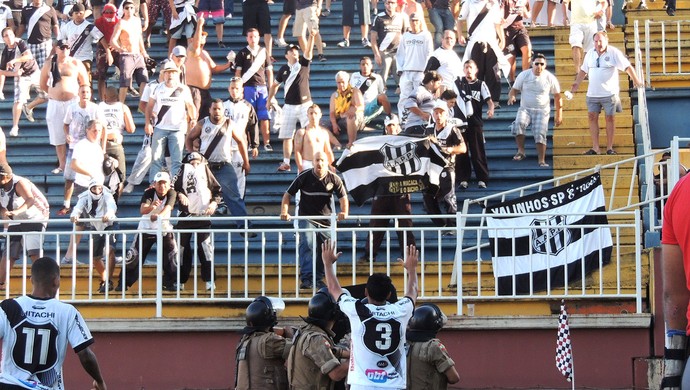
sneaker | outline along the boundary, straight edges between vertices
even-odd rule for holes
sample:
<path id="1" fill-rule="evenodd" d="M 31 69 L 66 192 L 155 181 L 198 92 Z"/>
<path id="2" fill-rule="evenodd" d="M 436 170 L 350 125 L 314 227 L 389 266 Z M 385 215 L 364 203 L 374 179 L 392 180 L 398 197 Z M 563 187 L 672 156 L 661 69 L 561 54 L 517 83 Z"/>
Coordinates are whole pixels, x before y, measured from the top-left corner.
<path id="1" fill-rule="evenodd" d="M 483 181 L 478 181 L 478 188 L 484 189 L 487 188 L 487 184 Z"/>
<path id="2" fill-rule="evenodd" d="M 4 92 L 0 92 L 0 100 L 5 100 L 5 97 Z"/>
<path id="3" fill-rule="evenodd" d="M 642 2 L 638 5 L 637 9 L 640 10 L 647 10 L 648 8 L 646 4 L 647 3 Z"/>
<path id="4" fill-rule="evenodd" d="M 121 264 L 123 261 L 123 257 L 121 256 L 116 256 L 115 259 L 115 263 L 117 264 Z"/>
<path id="5" fill-rule="evenodd" d="M 219 48 L 226 48 L 226 45 L 223 43 L 225 42 L 219 41 L 217 44 Z"/>
<path id="6" fill-rule="evenodd" d="M 98 291 L 100 293 L 105 293 L 107 288 L 107 291 L 113 291 L 114 288 L 112 282 L 110 281 L 101 281 L 99 286 Z"/>
<path id="7" fill-rule="evenodd" d="M 59 175 L 63 173 L 63 169 L 62 169 L 58 167 L 54 169 L 50 172 L 55 175 Z"/>
<path id="8" fill-rule="evenodd" d="M 123 291 L 123 287 L 119 282 L 112 291 L 118 292 L 122 292 Z M 127 291 L 128 287 L 125 286 L 124 289 L 124 291 Z"/>
<path id="9" fill-rule="evenodd" d="M 461 181 L 459 185 L 459 188 L 463 189 L 467 189 L 469 185 L 470 184 L 466 181 Z"/>
<path id="10" fill-rule="evenodd" d="M 329 16 L 331 12 L 330 9 L 323 9 L 321 12 L 320 16 L 323 17 L 327 17 Z"/>
<path id="11" fill-rule="evenodd" d="M 310 280 L 303 280 L 300 284 L 299 288 L 302 289 L 312 289 L 313 287 L 312 281 Z"/>
<path id="12" fill-rule="evenodd" d="M 232 17 L 232 13 L 229 13 L 225 15 L 225 19 L 232 19 L 233 15 Z"/>
<path id="13" fill-rule="evenodd" d="M 327 43 L 326 42 L 322 42 L 322 48 L 326 48 L 327 47 Z"/>
<path id="14" fill-rule="evenodd" d="M 371 47 L 371 44 L 367 38 L 362 38 L 361 42 L 363 47 Z"/>
<path id="15" fill-rule="evenodd" d="M 166 291 L 172 292 L 183 291 L 184 289 L 184 284 L 182 283 L 173 282 L 171 283 L 163 283 L 163 290 Z"/>
<path id="16" fill-rule="evenodd" d="M 34 122 L 35 120 L 33 116 L 33 109 L 28 108 L 28 104 L 27 106 L 26 104 L 22 106 L 22 111 L 26 117 L 29 122 Z"/>
<path id="17" fill-rule="evenodd" d="M 211 291 L 215 290 L 216 286 L 214 282 L 210 281 L 207 281 L 206 284 L 206 289 L 207 291 Z"/>
<path id="18" fill-rule="evenodd" d="M 349 47 L 350 45 L 350 43 L 348 39 L 344 39 L 336 45 L 339 47 Z"/>
<path id="19" fill-rule="evenodd" d="M 19 130 L 17 126 L 13 126 L 10 131 L 9 134 L 11 137 L 16 137 L 18 136 L 18 132 Z"/>
<path id="20" fill-rule="evenodd" d="M 140 97 L 140 96 L 139 92 L 134 89 L 135 88 L 129 87 L 131 88 L 128 88 L 127 94 L 132 97 L 136 98 Z"/>
<path id="21" fill-rule="evenodd" d="M 124 187 L 123 192 L 126 193 L 131 193 L 134 189 L 134 185 L 130 183 L 129 183 Z"/>
<path id="22" fill-rule="evenodd" d="M 277 38 L 275 41 L 277 46 L 280 48 L 283 48 L 288 46 L 287 42 L 283 39 L 285 38 Z"/>
<path id="23" fill-rule="evenodd" d="M 326 57 L 322 54 L 318 54 L 318 59 L 320 62 L 324 62 L 327 61 Z"/>
<path id="24" fill-rule="evenodd" d="M 282 172 L 287 172 L 291 171 L 291 169 L 290 164 L 283 162 L 282 162 L 278 168 L 277 171 Z"/>
<path id="25" fill-rule="evenodd" d="M 272 144 L 266 143 L 268 144 L 264 144 L 263 148 L 265 152 L 272 152 L 273 150 L 272 146 L 270 145 Z"/>
<path id="26" fill-rule="evenodd" d="M 442 236 L 448 237 L 457 235 L 455 234 L 457 233 L 453 230 L 448 230 L 444 232 L 443 231 Z"/>
<path id="27" fill-rule="evenodd" d="M 77 265 L 86 265 L 86 263 L 84 263 L 78 260 L 70 259 L 72 258 L 63 257 L 61 260 L 60 264 L 63 265 L 72 265 L 74 261 Z"/>

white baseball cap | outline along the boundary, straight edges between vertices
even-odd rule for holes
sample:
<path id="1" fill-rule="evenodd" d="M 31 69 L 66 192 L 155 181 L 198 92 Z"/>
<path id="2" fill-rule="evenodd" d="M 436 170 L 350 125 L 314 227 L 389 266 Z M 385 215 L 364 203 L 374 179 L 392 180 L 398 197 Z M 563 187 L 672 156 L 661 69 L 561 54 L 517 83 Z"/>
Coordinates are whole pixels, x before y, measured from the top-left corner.
<path id="1" fill-rule="evenodd" d="M 159 172 L 154 176 L 154 182 L 164 181 L 169 182 L 170 182 L 170 176 L 167 172 L 163 171 Z"/>

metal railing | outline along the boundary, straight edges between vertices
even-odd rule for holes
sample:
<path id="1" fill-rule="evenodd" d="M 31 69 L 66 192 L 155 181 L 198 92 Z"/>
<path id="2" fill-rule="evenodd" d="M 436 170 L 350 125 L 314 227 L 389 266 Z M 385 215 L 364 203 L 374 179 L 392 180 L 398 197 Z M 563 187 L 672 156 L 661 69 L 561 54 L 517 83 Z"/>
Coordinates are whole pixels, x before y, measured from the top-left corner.
<path id="1" fill-rule="evenodd" d="M 638 70 L 645 69 L 645 75 L 646 85 L 651 86 L 651 80 L 653 76 L 681 76 L 690 75 L 690 69 L 683 69 L 683 58 L 689 54 L 684 49 L 690 47 L 689 43 L 690 39 L 687 35 L 688 28 L 690 24 L 689 20 L 655 21 L 648 19 L 644 20 L 644 31 L 640 32 L 639 20 L 634 21 L 635 47 L 644 50 L 644 69 L 641 64 L 635 64 Z M 661 51 L 661 60 L 657 62 L 661 64 L 661 71 L 652 71 L 653 52 Z M 660 39 L 655 39 L 651 36 L 658 27 Z M 639 45 L 641 35 L 643 35 L 645 44 L 643 48 Z M 676 63 L 673 69 L 670 64 Z"/>

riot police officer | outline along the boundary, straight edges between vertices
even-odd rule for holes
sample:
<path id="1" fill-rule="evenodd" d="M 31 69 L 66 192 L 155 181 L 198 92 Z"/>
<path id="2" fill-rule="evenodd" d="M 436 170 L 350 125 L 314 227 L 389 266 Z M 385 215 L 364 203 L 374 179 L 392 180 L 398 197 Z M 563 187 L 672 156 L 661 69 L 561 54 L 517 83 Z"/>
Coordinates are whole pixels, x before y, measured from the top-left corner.
<path id="1" fill-rule="evenodd" d="M 349 353 L 346 349 L 336 346 L 333 340 L 334 334 L 332 330 L 337 314 L 338 309 L 335 301 L 328 292 L 326 288 L 321 288 L 310 301 L 308 307 L 308 317 L 303 320 L 307 323 L 299 328 L 293 340 L 293 344 L 288 359 L 288 376 L 291 389 L 296 390 L 306 389 L 325 390 L 333 390 L 334 383 L 344 378 L 347 374 Z"/>
<path id="2" fill-rule="evenodd" d="M 408 343 L 407 362 L 407 380 L 408 390 L 447 389 L 448 383 L 458 383 L 459 375 L 455 368 L 455 364 L 448 354 L 446 348 L 436 336 L 437 332 L 443 327 L 447 319 L 440 309 L 435 304 L 423 304 L 415 309 L 412 317 L 409 321 L 406 337 Z"/>
<path id="3" fill-rule="evenodd" d="M 244 329 L 242 337 L 236 351 L 236 367 L 235 390 L 288 390 L 287 373 L 285 367 L 285 360 L 288 356 L 291 346 L 292 331 L 286 327 L 283 333 L 281 329 L 273 329 L 277 322 L 277 313 L 285 309 L 285 302 L 279 299 L 260 296 L 253 301 L 246 309 L 246 321 L 247 325 Z"/>

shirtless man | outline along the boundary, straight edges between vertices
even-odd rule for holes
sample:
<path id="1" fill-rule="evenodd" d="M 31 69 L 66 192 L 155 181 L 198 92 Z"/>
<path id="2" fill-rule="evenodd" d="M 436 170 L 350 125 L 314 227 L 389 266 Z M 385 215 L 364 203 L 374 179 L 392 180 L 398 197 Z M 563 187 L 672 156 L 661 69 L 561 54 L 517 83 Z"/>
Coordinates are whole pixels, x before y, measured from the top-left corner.
<path id="1" fill-rule="evenodd" d="M 304 156 L 312 156 L 319 151 L 324 151 L 327 161 L 329 167 L 334 160 L 334 157 L 329 140 L 329 132 L 319 125 L 322 114 L 320 107 L 314 103 L 308 110 L 308 125 L 296 132 L 294 139 L 294 144 L 295 158 L 299 174 L 306 169 L 314 168 L 312 160 L 305 159 Z"/>
<path id="2" fill-rule="evenodd" d="M 46 118 L 49 135 L 50 144 L 55 146 L 59 164 L 57 168 L 52 171 L 53 174 L 60 174 L 64 171 L 66 158 L 66 137 L 63 125 L 66 112 L 71 103 L 78 100 L 79 87 L 83 85 L 89 85 L 89 77 L 82 62 L 70 56 L 69 46 L 66 41 L 58 40 L 55 49 L 56 54 L 46 61 L 41 70 L 40 81 L 41 89 L 47 93 L 49 99 L 46 114 Z M 57 71 L 52 71 L 53 63 L 57 63 Z"/>
<path id="3" fill-rule="evenodd" d="M 120 83 L 119 100 L 124 103 L 129 89 L 132 83 L 132 78 L 139 86 L 139 95 L 143 92 L 144 87 L 148 81 L 148 74 L 144 58 L 148 57 L 142 35 L 141 19 L 134 16 L 135 8 L 134 3 L 130 0 L 125 0 L 123 4 L 124 15 L 117 24 L 111 37 L 110 44 L 113 50 L 119 53 Z"/>
<path id="4" fill-rule="evenodd" d="M 207 33 L 203 32 L 203 28 L 205 21 L 203 17 L 200 17 L 197 29 L 188 46 L 187 55 L 185 62 L 186 74 L 186 83 L 190 90 L 196 107 L 200 115 L 200 119 L 208 115 L 212 100 L 210 92 L 212 78 L 212 74 L 218 73 L 226 70 L 233 66 L 231 62 L 221 65 L 217 65 L 206 50 L 203 49 L 206 42 Z"/>

